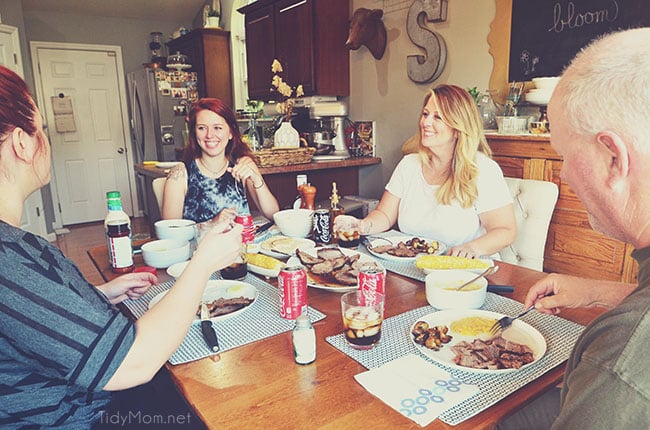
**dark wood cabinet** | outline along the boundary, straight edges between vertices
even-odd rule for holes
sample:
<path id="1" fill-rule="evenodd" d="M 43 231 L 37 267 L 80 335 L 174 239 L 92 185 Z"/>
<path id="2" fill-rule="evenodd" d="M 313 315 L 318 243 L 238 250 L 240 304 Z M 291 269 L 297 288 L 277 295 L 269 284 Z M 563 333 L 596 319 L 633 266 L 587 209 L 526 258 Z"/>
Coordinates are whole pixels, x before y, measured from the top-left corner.
<path id="1" fill-rule="evenodd" d="M 271 92 L 271 62 L 277 58 L 283 66 L 283 79 L 292 86 L 302 84 L 305 95 L 349 96 L 349 51 L 345 46 L 349 23 L 349 0 L 259 0 L 255 3 L 238 10 L 245 15 L 248 82 L 249 98 L 268 101 L 275 98 L 275 94 Z"/>
<path id="2" fill-rule="evenodd" d="M 230 32 L 217 29 L 196 29 L 183 36 L 168 42 L 169 52 L 174 53 L 178 51 L 188 56 L 189 60 L 192 65 L 192 70 L 197 72 L 197 84 L 200 97 L 211 97 L 218 98 L 226 102 L 229 106 L 233 106 L 233 96 L 230 41 Z"/>

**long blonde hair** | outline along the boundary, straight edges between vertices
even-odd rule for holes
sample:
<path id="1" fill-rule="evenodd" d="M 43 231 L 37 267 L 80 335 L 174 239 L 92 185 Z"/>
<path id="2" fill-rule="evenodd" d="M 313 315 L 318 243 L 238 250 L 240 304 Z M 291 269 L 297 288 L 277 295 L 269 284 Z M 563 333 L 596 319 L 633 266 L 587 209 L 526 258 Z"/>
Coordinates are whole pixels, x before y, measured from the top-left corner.
<path id="1" fill-rule="evenodd" d="M 433 97 L 435 107 L 444 123 L 456 131 L 457 139 L 449 176 L 439 188 L 436 194 L 438 201 L 443 204 L 449 205 L 455 198 L 464 209 L 472 206 L 478 197 L 477 183 L 478 169 L 476 161 L 476 156 L 479 151 L 491 158 L 492 154 L 483 133 L 482 122 L 476 105 L 470 94 L 463 88 L 453 85 L 442 84 L 435 87 L 425 96 L 423 107 Z M 430 166 L 432 151 L 428 148 L 424 147 L 420 140 L 418 152 L 423 163 Z"/>

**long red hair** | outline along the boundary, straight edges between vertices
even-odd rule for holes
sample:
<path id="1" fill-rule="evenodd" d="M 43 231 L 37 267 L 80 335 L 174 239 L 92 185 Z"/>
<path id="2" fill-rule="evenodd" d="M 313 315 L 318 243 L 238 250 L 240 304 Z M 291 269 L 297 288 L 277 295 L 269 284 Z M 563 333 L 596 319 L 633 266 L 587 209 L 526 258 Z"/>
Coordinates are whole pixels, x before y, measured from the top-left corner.
<path id="1" fill-rule="evenodd" d="M 230 163 L 234 163 L 240 158 L 244 156 L 253 156 L 250 148 L 241 139 L 241 134 L 234 114 L 231 108 L 220 99 L 212 98 L 202 98 L 193 104 L 190 111 L 187 119 L 189 130 L 188 142 L 186 143 L 183 158 L 186 165 L 195 159 L 201 156 L 202 152 L 196 137 L 196 124 L 198 112 L 205 110 L 209 110 L 224 118 L 230 129 L 233 138 L 227 143 L 225 154 Z"/>
<path id="2" fill-rule="evenodd" d="M 37 131 L 34 123 L 35 119 L 36 109 L 28 88 L 25 82 L 21 77 L 11 70 L 3 66 L 0 66 L 0 136 L 3 136 L 12 131 L 17 127 L 22 128 L 29 136 L 34 136 Z"/>

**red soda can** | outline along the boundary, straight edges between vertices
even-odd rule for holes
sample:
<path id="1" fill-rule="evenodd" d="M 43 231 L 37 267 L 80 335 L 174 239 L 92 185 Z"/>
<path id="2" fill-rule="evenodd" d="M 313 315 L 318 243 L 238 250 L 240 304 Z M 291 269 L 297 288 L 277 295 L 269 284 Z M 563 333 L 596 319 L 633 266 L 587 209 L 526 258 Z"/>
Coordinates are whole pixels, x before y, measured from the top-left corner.
<path id="1" fill-rule="evenodd" d="M 307 277 L 305 269 L 301 266 L 292 266 L 281 269 L 278 278 L 278 283 L 280 298 L 280 314 L 284 319 L 294 320 L 300 315 L 307 312 Z"/>
<path id="2" fill-rule="evenodd" d="M 377 293 L 385 296 L 385 287 L 386 271 L 371 267 L 364 268 L 359 272 L 358 279 L 358 288 L 362 293 L 364 304 L 374 304 L 376 300 L 376 295 Z"/>
<path id="3" fill-rule="evenodd" d="M 241 215 L 236 215 L 235 219 L 235 223 L 239 224 L 243 226 L 242 239 L 242 243 L 247 244 L 253 243 L 254 239 L 254 224 L 252 215 L 248 214 Z"/>

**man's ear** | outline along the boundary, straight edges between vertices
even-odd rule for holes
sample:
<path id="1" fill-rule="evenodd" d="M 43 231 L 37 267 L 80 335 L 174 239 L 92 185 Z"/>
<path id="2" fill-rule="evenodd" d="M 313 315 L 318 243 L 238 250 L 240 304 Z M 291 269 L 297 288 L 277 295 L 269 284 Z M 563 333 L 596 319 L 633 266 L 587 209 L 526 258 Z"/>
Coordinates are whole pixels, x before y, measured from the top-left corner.
<path id="1" fill-rule="evenodd" d="M 31 139 L 28 139 L 28 135 L 21 127 L 16 127 L 12 133 L 12 146 L 15 154 L 17 158 L 31 164 L 34 152 L 32 141 Z"/>
<path id="2" fill-rule="evenodd" d="M 630 155 L 627 147 L 619 135 L 610 131 L 601 131 L 596 136 L 596 141 L 600 144 L 606 155 L 609 159 L 608 164 L 608 173 L 610 185 L 614 185 L 615 182 L 628 176 L 630 167 Z"/>

